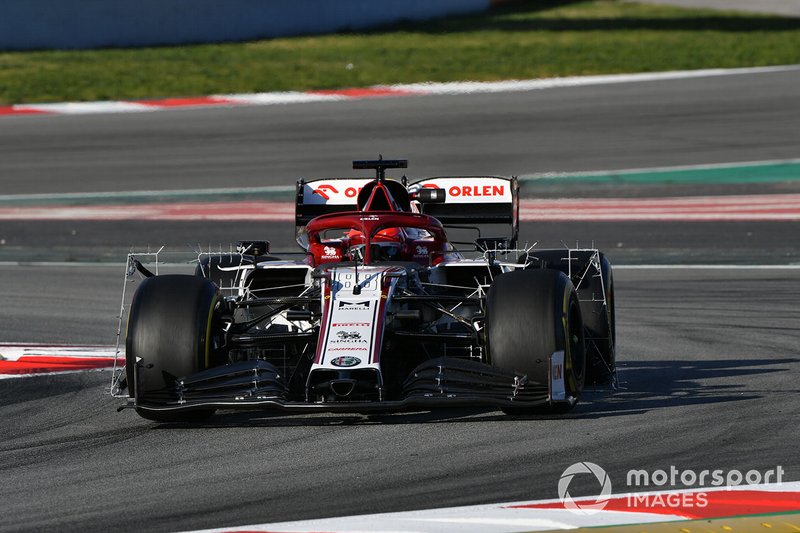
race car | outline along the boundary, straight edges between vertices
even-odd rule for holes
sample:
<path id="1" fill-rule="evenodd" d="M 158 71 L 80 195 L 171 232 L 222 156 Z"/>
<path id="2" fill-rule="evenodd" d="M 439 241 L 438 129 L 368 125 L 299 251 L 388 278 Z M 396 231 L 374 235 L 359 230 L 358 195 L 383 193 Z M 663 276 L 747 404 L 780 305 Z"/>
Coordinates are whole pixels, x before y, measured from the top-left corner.
<path id="1" fill-rule="evenodd" d="M 516 177 L 456 176 L 427 178 L 413 183 L 387 178 L 387 169 L 407 168 L 407 160 L 353 161 L 353 168 L 374 170 L 374 177 L 297 181 L 295 218 L 299 257 L 273 257 L 268 241 L 240 241 L 233 253 L 198 253 L 194 273 L 154 275 L 141 259 L 151 254 L 129 253 L 125 283 L 142 278 L 129 304 L 123 296 L 119 335 L 120 354 L 124 327 L 125 367 L 115 370 L 111 393 L 123 398 L 143 417 L 158 421 L 197 421 L 219 410 L 250 409 L 368 413 L 470 406 L 494 407 L 510 414 L 563 413 L 577 404 L 585 382 L 613 382 L 615 374 L 615 323 L 612 266 L 598 249 L 541 249 L 519 245 L 519 185 Z M 473 233 L 469 241 L 450 241 L 446 232 Z M 484 230 L 505 226 L 504 236 L 483 236 Z"/>

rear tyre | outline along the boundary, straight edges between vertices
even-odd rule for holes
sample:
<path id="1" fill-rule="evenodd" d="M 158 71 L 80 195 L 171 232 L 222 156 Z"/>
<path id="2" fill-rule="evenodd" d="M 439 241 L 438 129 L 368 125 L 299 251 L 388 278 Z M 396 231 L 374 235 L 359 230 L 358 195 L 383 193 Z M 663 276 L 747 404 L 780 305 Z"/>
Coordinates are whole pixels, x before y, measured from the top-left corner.
<path id="1" fill-rule="evenodd" d="M 211 366 L 214 356 L 216 324 L 215 313 L 220 297 L 218 287 L 210 281 L 201 277 L 182 275 L 164 275 L 145 279 L 136 292 L 130 310 L 126 340 L 126 369 L 130 396 L 137 398 L 137 403 L 157 406 L 175 400 L 175 380 L 196 373 Z M 139 414 L 148 419 L 167 422 L 192 421 L 206 418 L 213 414 L 213 410 L 178 412 L 159 412 L 137 409 Z"/>
<path id="2" fill-rule="evenodd" d="M 510 272 L 497 277 L 491 286 L 487 298 L 487 315 L 486 324 L 488 351 L 490 363 L 497 367 L 527 375 L 528 380 L 549 387 L 550 375 L 550 356 L 555 352 L 563 350 L 565 354 L 564 374 L 567 402 L 534 407 L 514 407 L 502 409 L 508 414 L 558 413 L 570 410 L 578 402 L 584 383 L 586 358 L 584 340 L 584 332 L 579 302 L 573 286 L 567 276 L 557 270 L 541 269 Z"/>

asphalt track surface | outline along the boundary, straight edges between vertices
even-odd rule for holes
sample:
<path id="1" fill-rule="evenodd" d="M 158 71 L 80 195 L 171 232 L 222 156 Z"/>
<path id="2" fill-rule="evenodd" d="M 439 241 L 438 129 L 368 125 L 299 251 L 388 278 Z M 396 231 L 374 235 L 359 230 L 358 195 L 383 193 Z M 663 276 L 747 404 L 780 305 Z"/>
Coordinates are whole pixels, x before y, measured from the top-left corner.
<path id="1" fill-rule="evenodd" d="M 795 443 L 800 439 L 797 375 L 800 370 L 800 269 L 636 270 L 620 269 L 616 274 L 621 391 L 591 390 L 573 414 L 557 419 L 513 419 L 492 411 L 453 411 L 372 417 L 355 416 L 234 414 L 215 417 L 207 427 L 161 426 L 115 410 L 116 402 L 103 394 L 110 374 L 99 372 L 0 381 L 0 473 L 0 530 L 177 530 L 351 514 L 554 497 L 560 472 L 576 461 L 592 461 L 607 469 L 619 492 L 629 469 L 785 469 L 787 479 L 800 479 Z M 121 116 L 6 118 L 0 121 L 0 169 L 6 193 L 163 189 L 284 184 L 287 177 L 348 173 L 348 159 L 379 154 L 410 157 L 414 174 L 591 170 L 795 158 L 800 121 L 796 90 L 800 73 L 791 73 L 565 89 L 516 94 L 413 98 L 265 108 L 187 111 Z M 122 280 L 119 267 L 0 266 L 0 342 L 111 343 Z M 773 259 L 798 247 L 796 224 L 643 224 L 564 225 L 565 240 L 596 237 L 615 262 L 664 263 L 663 250 L 675 252 L 669 263 L 792 262 L 792 258 Z M 245 225 L 135 225 L 3 223 L 0 238 L 19 248 L 8 256 L 64 260 L 73 248 L 96 259 L 125 252 L 130 237 L 147 241 L 226 242 L 256 228 Z M 560 228 L 538 225 L 523 227 L 523 236 L 545 228 L 554 239 Z M 625 257 L 626 243 L 636 243 L 637 252 Z"/>
<path id="2" fill-rule="evenodd" d="M 786 72 L 566 88 L 516 93 L 384 99 L 247 108 L 167 111 L 120 116 L 109 115 L 4 117 L 0 122 L 0 168 L 5 194 L 287 185 L 299 177 L 351 176 L 350 159 L 372 157 L 409 157 L 409 177 L 449 174 L 526 174 L 535 172 L 619 169 L 797 158 L 797 135 L 800 130 L 800 110 L 796 88 L 800 83 L 800 69 Z"/>
<path id="3" fill-rule="evenodd" d="M 534 172 L 600 170 L 788 159 L 796 158 L 800 115 L 796 86 L 800 86 L 799 69 L 785 72 L 565 88 L 516 93 L 402 98 L 262 107 L 168 111 L 128 115 L 2 117 L 0 121 L 0 172 L 6 194 L 245 187 L 292 184 L 297 177 L 351 176 L 350 159 L 383 156 L 410 158 L 409 178 L 447 174 L 529 174 Z M 711 222 L 693 225 L 635 224 L 525 224 L 521 236 L 549 247 L 578 240 L 615 250 L 615 259 L 627 262 L 682 262 L 702 259 L 709 262 L 782 263 L 797 261 L 798 232 L 784 231 L 785 223 L 716 224 Z M 270 239 L 276 249 L 292 249 L 293 232 L 289 224 L 101 222 L 4 222 L 0 226 L 0 260 L 113 261 L 130 249 L 166 244 L 173 249 L 188 249 L 186 244 L 223 245 L 242 238 Z M 688 193 L 744 193 L 797 191 L 797 185 L 699 188 Z M 667 188 L 601 191 L 606 194 L 645 195 L 671 193 Z M 570 189 L 569 194 L 590 195 L 595 192 Z"/>
<path id="4" fill-rule="evenodd" d="M 781 465 L 792 479 L 799 477 L 795 443 L 800 439 L 800 392 L 796 377 L 800 371 L 798 312 L 800 270 L 620 270 L 617 274 L 621 390 L 591 389 L 574 413 L 560 418 L 509 418 L 496 411 L 462 410 L 367 417 L 332 415 L 281 416 L 235 413 L 215 416 L 208 425 L 193 427 L 152 424 L 129 411 L 115 412 L 118 402 L 104 395 L 108 371 L 3 381 L 0 387 L 0 425 L 5 429 L 0 454 L 2 516 L 0 530 L 178 530 L 342 515 L 555 497 L 558 480 L 565 468 L 577 461 L 593 461 L 607 470 L 616 490 L 623 493 L 628 469 L 730 469 L 767 471 Z M 70 268 L 57 302 L 27 310 L 14 324 L 27 339 L 107 342 L 115 309 L 119 271 L 97 267 L 82 277 Z M 26 269 L 6 267 L 2 272 L 17 294 L 37 290 L 39 276 Z M 106 305 L 84 305 L 76 314 L 74 304 L 87 292 Z M 39 318 L 48 334 L 38 334 L 26 321 Z M 34 268 L 42 277 L 59 275 L 54 268 Z M 589 482 L 585 491 L 598 490 Z"/>

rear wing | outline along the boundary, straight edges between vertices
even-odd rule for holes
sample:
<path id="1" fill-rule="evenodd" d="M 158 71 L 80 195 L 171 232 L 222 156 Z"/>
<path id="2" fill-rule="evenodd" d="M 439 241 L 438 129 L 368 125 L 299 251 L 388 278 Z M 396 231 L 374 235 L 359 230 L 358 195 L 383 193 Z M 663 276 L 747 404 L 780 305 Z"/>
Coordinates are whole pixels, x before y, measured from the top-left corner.
<path id="1" fill-rule="evenodd" d="M 443 225 L 470 224 L 510 224 L 512 244 L 517 242 L 519 228 L 519 185 L 516 177 L 475 176 L 461 177 L 451 176 L 427 178 L 412 184 L 407 189 L 413 194 L 424 188 L 442 189 L 446 191 L 446 197 L 443 203 L 427 203 L 421 206 L 421 211 L 438 219 Z"/>
<path id="2" fill-rule="evenodd" d="M 516 177 L 473 176 L 467 177 L 450 176 L 427 178 L 409 185 L 404 177 L 400 183 L 410 192 L 412 199 L 422 189 L 442 189 L 447 193 L 444 202 L 419 204 L 420 211 L 436 218 L 445 225 L 470 224 L 507 224 L 511 226 L 511 238 L 513 243 L 517 241 L 519 225 L 518 182 Z M 359 191 L 375 178 L 338 178 L 297 181 L 295 223 L 299 227 L 305 226 L 315 217 L 326 214 L 358 210 L 357 199 Z"/>

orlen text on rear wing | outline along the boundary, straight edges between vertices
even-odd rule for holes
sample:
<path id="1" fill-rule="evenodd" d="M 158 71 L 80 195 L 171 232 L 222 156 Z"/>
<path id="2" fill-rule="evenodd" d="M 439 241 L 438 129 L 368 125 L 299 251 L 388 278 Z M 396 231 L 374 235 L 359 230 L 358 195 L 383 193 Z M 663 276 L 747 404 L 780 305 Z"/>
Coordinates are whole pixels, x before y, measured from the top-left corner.
<path id="1" fill-rule="evenodd" d="M 518 182 L 516 177 L 472 176 L 464 177 L 451 176 L 428 178 L 411 184 L 408 188 L 412 195 L 425 188 L 442 189 L 446 191 L 446 197 L 443 203 L 426 203 L 420 208 L 423 212 L 436 218 L 445 225 L 471 224 L 509 224 L 511 228 L 511 246 L 515 246 L 518 238 L 519 226 L 519 217 Z"/>

